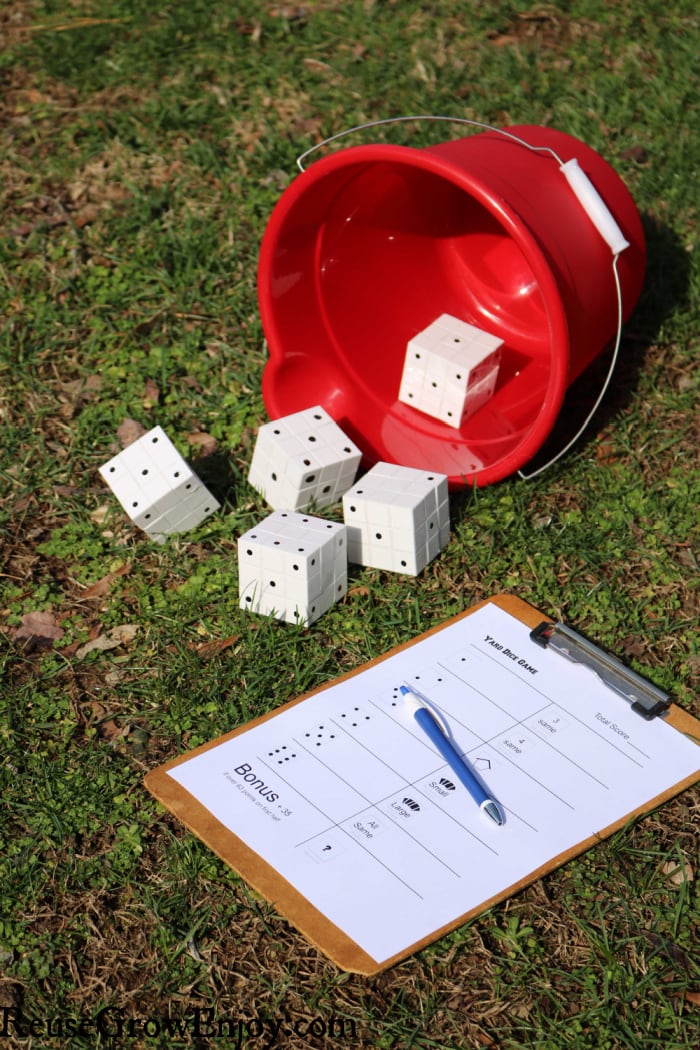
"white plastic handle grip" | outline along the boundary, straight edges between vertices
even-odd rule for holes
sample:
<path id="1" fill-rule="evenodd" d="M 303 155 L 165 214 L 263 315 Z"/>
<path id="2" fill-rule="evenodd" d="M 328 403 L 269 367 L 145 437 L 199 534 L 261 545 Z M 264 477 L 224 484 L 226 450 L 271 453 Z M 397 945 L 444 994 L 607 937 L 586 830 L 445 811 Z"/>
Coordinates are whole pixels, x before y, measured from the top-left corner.
<path id="1" fill-rule="evenodd" d="M 580 167 L 577 160 L 574 158 L 561 165 L 560 169 L 563 173 L 577 198 L 592 222 L 615 255 L 625 250 L 629 244 L 605 203 L 586 174 Z"/>

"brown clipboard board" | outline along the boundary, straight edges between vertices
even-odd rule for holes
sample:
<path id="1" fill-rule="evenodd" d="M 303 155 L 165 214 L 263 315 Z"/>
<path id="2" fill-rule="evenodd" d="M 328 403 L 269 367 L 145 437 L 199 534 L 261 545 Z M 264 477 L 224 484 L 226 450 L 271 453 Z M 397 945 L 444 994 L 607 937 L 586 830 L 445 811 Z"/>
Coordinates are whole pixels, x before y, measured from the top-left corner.
<path id="1" fill-rule="evenodd" d="M 523 600 L 513 595 L 502 594 L 482 601 L 402 645 L 395 647 L 373 660 L 197 748 L 187 752 L 149 772 L 145 778 L 145 786 L 156 799 L 238 874 L 340 969 L 370 976 L 389 968 L 533 883 L 544 875 L 589 849 L 644 814 L 693 785 L 698 778 L 693 774 L 598 833 L 583 840 L 496 895 L 461 915 L 380 964 L 315 907 L 285 878 L 217 819 L 168 773 L 176 766 L 276 716 L 282 711 L 319 693 L 342 680 L 350 678 L 412 646 L 491 602 L 532 629 L 543 621 L 551 619 Z M 668 724 L 700 744 L 700 721 L 672 703 L 665 717 Z"/>

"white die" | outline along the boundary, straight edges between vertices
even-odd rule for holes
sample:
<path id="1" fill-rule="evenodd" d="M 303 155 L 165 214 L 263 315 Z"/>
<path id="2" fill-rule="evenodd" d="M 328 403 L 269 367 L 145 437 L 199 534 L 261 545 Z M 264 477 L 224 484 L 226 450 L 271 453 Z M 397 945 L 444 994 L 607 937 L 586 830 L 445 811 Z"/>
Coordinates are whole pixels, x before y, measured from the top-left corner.
<path id="1" fill-rule="evenodd" d="M 291 511 L 275 511 L 238 539 L 239 596 L 240 608 L 265 615 L 271 615 L 291 623 L 312 623 L 347 593 L 347 553 L 346 530 L 345 525 Z"/>
<path id="2" fill-rule="evenodd" d="M 492 397 L 497 381 L 502 341 L 497 337 L 448 314 L 444 314 L 408 342 L 398 397 L 400 401 L 455 428 L 459 428 L 465 420 Z"/>
<path id="3" fill-rule="evenodd" d="M 448 476 L 414 468 L 379 462 L 343 496 L 344 519 L 347 529 L 348 553 L 349 561 L 381 569 L 416 575 L 442 550 L 450 538 Z"/>
<path id="4" fill-rule="evenodd" d="M 163 542 L 167 535 L 185 531 L 196 526 L 221 506 L 192 470 L 160 427 L 155 427 L 128 446 L 101 467 L 99 472 L 131 520 L 157 542 Z"/>
<path id="5" fill-rule="evenodd" d="M 354 481 L 361 458 L 361 452 L 326 411 L 319 405 L 263 425 L 259 430 L 249 472 L 248 480 L 273 508 L 299 510 L 313 506 L 319 509 L 338 501 Z"/>

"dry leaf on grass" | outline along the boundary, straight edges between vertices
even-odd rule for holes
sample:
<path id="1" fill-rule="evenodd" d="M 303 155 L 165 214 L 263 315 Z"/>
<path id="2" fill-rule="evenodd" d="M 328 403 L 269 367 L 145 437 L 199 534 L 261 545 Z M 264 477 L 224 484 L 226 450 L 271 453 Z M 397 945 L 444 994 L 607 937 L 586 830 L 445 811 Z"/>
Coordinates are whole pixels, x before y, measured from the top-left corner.
<path id="1" fill-rule="evenodd" d="M 108 719 L 100 724 L 98 731 L 100 737 L 108 743 L 113 744 L 125 738 L 130 733 L 130 728 L 128 725 L 122 726 L 112 719 Z"/>
<path id="2" fill-rule="evenodd" d="M 160 399 L 160 390 L 158 384 L 153 380 L 149 378 L 146 381 L 144 385 L 143 397 L 144 407 L 151 407 L 158 404 Z"/>
<path id="3" fill-rule="evenodd" d="M 692 865 L 686 859 L 680 861 L 670 860 L 662 864 L 662 871 L 667 885 L 677 887 L 693 881 L 695 873 Z"/>
<path id="4" fill-rule="evenodd" d="M 21 616 L 21 624 L 14 633 L 14 639 L 19 640 L 26 640 L 35 644 L 49 646 L 55 641 L 63 637 L 64 633 L 63 629 L 59 626 L 53 613 L 49 612 L 31 612 Z"/>
<path id="5" fill-rule="evenodd" d="M 304 66 L 312 72 L 321 74 L 325 74 L 332 72 L 332 68 L 328 63 L 312 58 L 306 58 L 302 60 Z"/>
<path id="6" fill-rule="evenodd" d="M 129 573 L 131 569 L 131 564 L 125 564 L 115 571 L 111 572 L 83 591 L 81 597 L 84 599 L 90 599 L 103 596 L 108 593 L 113 583 L 120 577 Z"/>
<path id="7" fill-rule="evenodd" d="M 117 430 L 117 436 L 122 447 L 125 448 L 137 440 L 147 432 L 144 426 L 135 420 L 127 418 L 120 425 Z"/>
<path id="8" fill-rule="evenodd" d="M 204 659 L 209 659 L 218 655 L 233 646 L 240 638 L 241 634 L 236 634 L 223 639 L 197 643 L 193 643 L 191 647 Z"/>
<path id="9" fill-rule="evenodd" d="M 101 526 L 105 522 L 109 515 L 112 508 L 110 504 L 102 504 L 89 514 L 89 518 L 96 525 Z"/>
<path id="10" fill-rule="evenodd" d="M 204 432 L 195 432 L 187 435 L 187 440 L 189 445 L 199 448 L 202 455 L 210 455 L 217 451 L 218 445 L 217 440 L 209 434 Z"/>
<path id="11" fill-rule="evenodd" d="M 125 624 L 114 628 L 107 632 L 86 643 L 77 650 L 76 659 L 82 659 L 92 651 L 107 651 L 122 646 L 128 646 L 133 640 L 138 630 L 138 625 Z"/>

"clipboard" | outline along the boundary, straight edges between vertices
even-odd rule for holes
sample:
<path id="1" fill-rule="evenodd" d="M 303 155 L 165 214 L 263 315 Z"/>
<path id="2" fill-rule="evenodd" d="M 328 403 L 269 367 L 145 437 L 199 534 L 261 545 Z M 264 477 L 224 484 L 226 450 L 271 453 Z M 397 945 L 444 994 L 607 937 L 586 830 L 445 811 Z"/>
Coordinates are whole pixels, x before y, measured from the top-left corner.
<path id="1" fill-rule="evenodd" d="M 412 640 L 306 694 L 149 772 L 144 783 L 151 794 L 181 821 L 326 956 L 343 970 L 371 976 L 385 970 L 504 900 L 624 827 L 629 821 L 644 814 L 693 785 L 699 776 L 693 752 L 694 770 L 643 801 L 605 827 L 583 837 L 491 894 L 485 892 L 473 906 L 454 914 L 410 943 L 402 944 L 392 954 L 378 958 L 359 944 L 342 925 L 328 917 L 327 909 L 312 902 L 298 886 L 261 855 L 175 777 L 183 775 L 183 764 L 193 761 L 313 699 L 323 701 L 326 691 L 340 685 L 357 688 L 359 676 L 387 671 L 398 661 L 415 660 L 435 636 L 491 605 L 527 627 L 533 650 L 550 640 L 553 622 L 520 598 L 510 595 L 499 595 L 483 601 Z M 645 718 L 659 718 L 696 744 L 700 743 L 700 722 L 675 704 L 665 702 L 663 695 L 654 697 L 655 709 L 636 710 Z M 277 800 L 277 794 L 268 791 L 266 799 L 255 799 L 257 806 L 266 806 L 269 799 Z M 615 669 L 623 666 L 611 657 Z M 632 706 L 639 698 L 628 697 Z M 521 659 L 529 671 L 536 671 Z M 589 656 L 594 647 L 587 643 Z M 649 684 L 652 693 L 660 692 Z M 613 731 L 623 733 L 616 725 Z"/>

